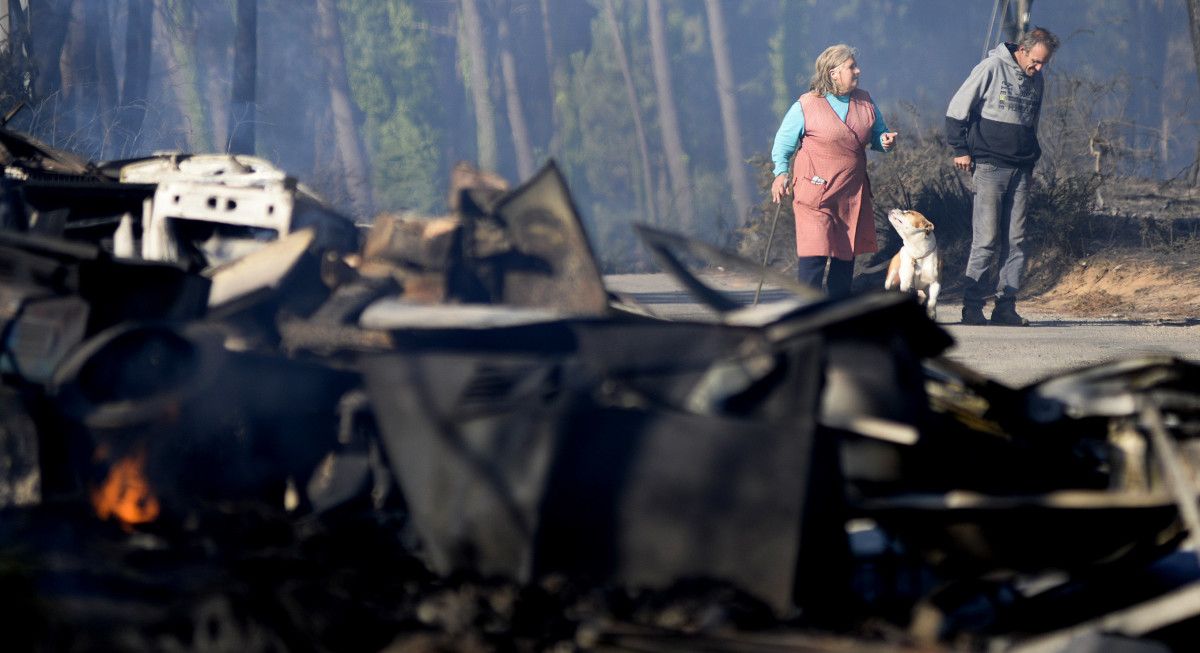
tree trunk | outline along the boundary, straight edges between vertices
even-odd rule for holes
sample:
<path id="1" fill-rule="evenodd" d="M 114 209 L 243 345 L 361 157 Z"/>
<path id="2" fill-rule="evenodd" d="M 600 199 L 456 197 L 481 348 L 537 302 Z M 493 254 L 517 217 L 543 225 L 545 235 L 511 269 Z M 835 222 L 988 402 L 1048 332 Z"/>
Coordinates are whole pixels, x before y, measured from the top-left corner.
<path id="1" fill-rule="evenodd" d="M 14 34 L 14 29 L 13 17 L 10 11 L 10 3 L 6 3 L 3 7 L 0 7 L 0 52 L 7 53 L 13 50 L 12 45 L 12 39 L 10 35 Z"/>
<path id="2" fill-rule="evenodd" d="M 95 101 L 95 109 L 106 131 L 114 119 L 114 113 L 119 101 L 115 67 L 112 50 L 111 26 L 107 6 L 103 3 L 81 1 L 86 3 L 84 14 L 86 24 L 89 28 L 86 53 L 90 54 L 95 84 L 95 94 L 89 94 Z"/>
<path id="3" fill-rule="evenodd" d="M 129 157 L 136 149 L 135 144 L 140 137 L 146 111 L 147 96 L 151 58 L 151 48 L 153 29 L 151 0 L 128 0 L 126 24 L 124 72 L 115 129 L 117 136 L 117 153 L 119 157 Z"/>
<path id="4" fill-rule="evenodd" d="M 1194 65 L 1198 80 L 1200 82 L 1200 0 L 1187 0 L 1189 30 L 1193 46 Z M 1190 174 L 1190 183 L 1194 186 L 1200 186 L 1200 142 L 1197 143 L 1197 151 Z"/>
<path id="5" fill-rule="evenodd" d="M 777 29 L 769 41 L 769 59 L 771 66 L 772 92 L 772 114 L 781 118 L 796 100 L 803 90 L 804 79 L 802 75 L 804 68 L 798 54 L 808 41 L 808 16 L 805 8 L 794 2 L 780 2 L 777 11 Z"/>
<path id="6" fill-rule="evenodd" d="M 354 120 L 354 106 L 348 79 L 335 0 L 317 0 L 318 40 L 322 58 L 326 64 L 327 79 L 330 92 L 330 104 L 334 125 L 334 133 L 346 179 L 346 184 L 351 196 L 351 202 L 357 218 L 371 219 L 373 212 L 373 203 L 370 180 L 369 161 Z"/>
<path id="7" fill-rule="evenodd" d="M 1136 54 L 1138 70 L 1145 71 L 1145 77 L 1134 76 L 1132 89 L 1137 99 L 1132 116 L 1137 140 L 1131 139 L 1137 150 L 1146 152 L 1145 158 L 1149 168 L 1144 173 L 1151 177 L 1160 177 L 1166 168 L 1168 133 L 1157 128 L 1169 126 L 1170 96 L 1169 89 L 1164 87 L 1169 74 L 1168 66 L 1170 38 L 1163 35 L 1170 34 L 1164 21 L 1163 0 L 1140 0 L 1132 7 L 1133 19 L 1141 46 Z"/>
<path id="8" fill-rule="evenodd" d="M 95 90 L 96 80 L 88 40 L 89 31 L 86 21 L 84 0 L 74 0 L 67 6 L 67 27 L 61 52 L 56 59 L 61 83 L 61 99 L 58 104 L 56 126 L 70 140 L 61 144 L 76 150 L 84 150 L 82 144 L 78 141 L 81 122 L 89 112 L 86 95 Z"/>
<path id="9" fill-rule="evenodd" d="M 58 105 L 58 126 L 69 140 L 62 144 L 79 151 L 90 158 L 103 158 L 107 153 L 108 128 L 117 102 L 116 81 L 111 51 L 111 42 L 106 5 L 82 0 L 75 0 L 69 7 L 67 28 L 62 50 L 57 59 L 62 87 L 61 101 Z"/>
<path id="10" fill-rule="evenodd" d="M 556 155 L 560 147 L 560 133 L 561 120 L 557 101 L 562 79 L 564 75 L 562 68 L 556 61 L 554 43 L 549 10 L 549 0 L 540 0 L 541 18 L 546 60 L 547 78 L 549 86 L 549 103 L 551 119 L 551 133 L 547 149 L 551 156 Z"/>
<path id="11" fill-rule="evenodd" d="M 648 144 L 641 116 L 631 70 L 620 33 L 619 26 L 612 0 L 605 0 L 604 7 L 606 18 L 609 23 L 613 41 L 613 47 L 623 78 L 627 100 L 634 124 L 642 166 L 643 204 L 648 224 L 657 224 L 655 205 L 655 196 Z"/>
<path id="12" fill-rule="evenodd" d="M 737 225 L 748 218 L 752 204 L 749 181 L 745 169 L 739 114 L 736 99 L 736 91 L 725 23 L 718 0 L 705 0 L 715 72 L 716 85 L 723 130 L 727 174 L 732 192 L 732 197 L 737 216 Z"/>
<path id="13" fill-rule="evenodd" d="M 521 102 L 515 61 L 512 50 L 510 30 L 507 10 L 501 10 L 498 24 L 501 70 L 505 88 L 506 107 L 513 138 L 513 142 L 517 163 L 518 178 L 522 181 L 531 177 L 534 171 L 534 161 L 531 142 Z"/>
<path id="14" fill-rule="evenodd" d="M 443 99 L 442 129 L 442 140 L 440 169 L 443 179 L 447 179 L 454 163 L 473 158 L 471 131 L 467 126 L 469 122 L 469 101 L 460 65 L 461 25 L 457 3 L 439 5 L 438 11 L 445 13 L 435 14 L 431 8 L 431 20 L 435 21 L 435 28 L 451 38 L 438 38 L 434 50 L 435 70 L 446 71 L 435 76 L 438 96 Z"/>
<path id="15" fill-rule="evenodd" d="M 254 154 L 256 142 L 255 126 L 256 116 L 257 42 L 257 0 L 237 0 L 231 111 L 231 123 L 227 143 L 229 152 L 239 154 Z"/>
<path id="16" fill-rule="evenodd" d="M 37 73 L 33 79 L 34 99 L 40 102 L 46 101 L 61 90 L 61 72 L 58 64 L 66 35 L 70 16 L 71 0 L 48 0 L 27 8 L 30 26 L 29 31 L 32 58 L 37 65 Z"/>
<path id="17" fill-rule="evenodd" d="M 682 227 L 694 232 L 698 227 L 692 201 L 690 183 L 687 167 L 687 156 L 684 150 L 678 122 L 663 20 L 663 12 L 660 0 L 647 0 L 648 17 L 653 71 L 660 118 L 660 127 L 671 185 L 672 197 Z"/>
<path id="18" fill-rule="evenodd" d="M 227 73 L 234 70 L 233 52 L 237 46 L 237 18 L 235 10 L 207 10 L 198 12 L 197 32 L 203 36 L 197 39 L 196 47 L 198 66 L 202 73 L 202 92 L 207 101 L 206 119 L 209 130 L 212 134 L 217 151 L 230 152 L 231 119 L 232 76 Z M 229 34 L 232 38 L 223 38 Z"/>
<path id="19" fill-rule="evenodd" d="M 4 31 L 4 49 L 16 58 L 25 46 L 25 38 L 28 28 L 27 13 L 22 6 L 21 0 L 6 0 L 4 7 L 5 14 L 3 23 Z"/>
<path id="20" fill-rule="evenodd" d="M 170 80 L 170 86 L 174 89 L 183 123 L 181 131 L 186 134 L 187 142 L 181 147 L 193 152 L 212 152 L 216 149 L 206 119 L 207 105 L 200 91 L 198 70 L 194 40 L 196 23 L 192 5 L 184 4 L 176 14 L 180 22 L 176 24 L 169 23 L 169 12 L 163 0 L 157 0 L 158 6 L 154 13 L 161 26 L 160 32 L 166 39 L 162 52 Z"/>
<path id="21" fill-rule="evenodd" d="M 488 74 L 488 61 L 486 57 L 482 24 L 476 0 L 461 0 L 463 29 L 460 35 L 466 41 L 461 49 L 467 56 L 468 66 L 468 77 L 475 115 L 478 167 L 485 171 L 496 172 L 498 168 L 497 137 L 494 112 L 489 93 Z"/>

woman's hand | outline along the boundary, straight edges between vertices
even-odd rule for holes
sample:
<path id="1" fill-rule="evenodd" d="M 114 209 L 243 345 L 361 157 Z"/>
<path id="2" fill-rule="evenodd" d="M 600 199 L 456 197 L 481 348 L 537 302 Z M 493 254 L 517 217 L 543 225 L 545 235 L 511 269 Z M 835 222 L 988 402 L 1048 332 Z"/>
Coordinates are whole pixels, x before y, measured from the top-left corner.
<path id="1" fill-rule="evenodd" d="M 783 195 L 788 194 L 790 190 L 788 182 L 790 175 L 785 173 L 776 176 L 772 184 L 771 189 L 772 198 L 774 203 L 779 203 Z"/>
<path id="2" fill-rule="evenodd" d="M 884 151 L 890 151 L 894 146 L 899 132 L 885 132 L 880 135 L 880 142 Z"/>

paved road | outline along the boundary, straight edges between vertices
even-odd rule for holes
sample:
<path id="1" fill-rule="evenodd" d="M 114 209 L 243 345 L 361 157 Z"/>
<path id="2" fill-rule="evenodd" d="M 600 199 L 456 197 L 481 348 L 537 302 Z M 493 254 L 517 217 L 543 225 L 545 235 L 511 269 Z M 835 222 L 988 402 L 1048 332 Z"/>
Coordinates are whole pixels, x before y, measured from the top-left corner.
<path id="1" fill-rule="evenodd" d="M 964 326 L 957 323 L 962 306 L 944 303 L 939 309 L 938 321 L 954 337 L 956 344 L 947 352 L 947 356 L 1009 386 L 1021 386 L 1060 372 L 1095 363 L 1150 353 L 1166 353 L 1200 364 L 1200 317 L 1170 321 L 1156 320 L 1085 318 L 1035 312 L 1022 308 L 1022 312 L 1033 324 L 1029 327 Z M 610 289 L 629 294 L 656 314 L 672 319 L 705 318 L 713 314 L 697 304 L 665 274 L 611 275 L 605 279 Z M 706 276 L 710 284 L 746 304 L 752 303 L 757 281 L 725 275 Z M 768 287 L 763 290 L 760 301 L 771 301 L 788 294 Z"/>

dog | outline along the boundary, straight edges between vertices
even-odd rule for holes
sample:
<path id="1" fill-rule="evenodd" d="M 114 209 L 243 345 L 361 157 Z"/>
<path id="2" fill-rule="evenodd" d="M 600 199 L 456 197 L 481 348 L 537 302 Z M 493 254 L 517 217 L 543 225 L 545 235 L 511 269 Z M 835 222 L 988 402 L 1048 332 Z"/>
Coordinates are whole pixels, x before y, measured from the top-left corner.
<path id="1" fill-rule="evenodd" d="M 902 239 L 903 245 L 890 261 L 884 284 L 885 291 L 898 287 L 901 292 L 916 292 L 931 319 L 936 319 L 937 298 L 940 291 L 941 262 L 934 233 L 934 224 L 918 211 L 894 209 L 888 213 L 888 219 Z"/>

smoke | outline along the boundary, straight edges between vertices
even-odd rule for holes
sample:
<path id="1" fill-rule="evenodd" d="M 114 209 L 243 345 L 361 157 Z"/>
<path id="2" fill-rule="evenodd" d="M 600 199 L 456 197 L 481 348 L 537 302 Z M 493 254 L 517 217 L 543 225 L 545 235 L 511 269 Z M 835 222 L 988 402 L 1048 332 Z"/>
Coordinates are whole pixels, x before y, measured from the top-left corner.
<path id="1" fill-rule="evenodd" d="M 23 92 L 31 104 L 9 126 L 94 159 L 127 158 L 163 150 L 222 151 L 230 142 L 234 20 L 232 2 L 113 0 L 104 11 L 81 11 L 87 0 L 34 3 L 27 34 L 14 30 L 5 41 L 5 96 L 14 103 Z M 813 59 L 826 46 L 842 41 L 858 48 L 863 82 L 891 127 L 905 136 L 940 129 L 947 101 L 986 49 L 992 1 L 932 0 L 886 2 L 743 0 L 722 4 L 729 33 L 745 160 L 766 157 L 783 111 L 806 87 Z M 629 223 L 645 219 L 641 164 L 626 130 L 633 130 L 619 72 L 602 58 L 611 46 L 597 1 L 508 0 L 481 2 L 487 52 L 496 55 L 497 17 L 503 15 L 512 27 L 517 87 L 537 166 L 554 156 L 564 169 L 605 260 L 629 259 Z M 339 0 L 358 129 L 366 142 L 376 200 L 381 210 L 416 209 L 433 213 L 444 210 L 445 183 L 455 162 L 476 160 L 476 137 L 457 16 L 458 3 L 447 0 L 390 0 L 380 3 Z M 1032 22 L 1057 32 L 1064 44 L 1048 69 L 1048 102 L 1055 102 L 1056 84 L 1077 79 L 1108 83 L 1111 93 L 1094 99 L 1106 112 L 1095 129 L 1116 146 L 1125 174 L 1170 179 L 1191 162 L 1197 139 L 1196 105 L 1200 100 L 1182 3 L 1061 0 L 1033 4 Z M 315 0 L 259 0 L 255 150 L 343 207 L 351 204 L 343 156 L 333 137 L 327 65 L 314 41 Z M 703 3 L 667 0 L 667 35 L 692 191 L 699 216 L 694 235 L 723 244 L 745 219 L 732 209 Z M 614 0 L 647 132 L 656 194 L 665 194 L 665 168 L 642 1 Z M 153 10 L 149 71 L 142 96 L 131 97 L 130 57 L 143 56 L 128 48 L 130 10 L 141 6 Z M 517 183 L 516 155 L 497 61 L 492 55 L 490 92 L 498 130 L 498 173 Z M 658 200 L 663 226 L 672 227 L 670 197 Z M 145 113 L 137 128 L 125 129 L 130 107 Z M 79 72 L 103 65 L 108 52 L 113 74 Z M 778 40 L 781 24 L 790 30 L 790 41 Z M 34 83 L 20 86 L 26 71 Z"/>

